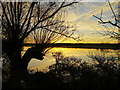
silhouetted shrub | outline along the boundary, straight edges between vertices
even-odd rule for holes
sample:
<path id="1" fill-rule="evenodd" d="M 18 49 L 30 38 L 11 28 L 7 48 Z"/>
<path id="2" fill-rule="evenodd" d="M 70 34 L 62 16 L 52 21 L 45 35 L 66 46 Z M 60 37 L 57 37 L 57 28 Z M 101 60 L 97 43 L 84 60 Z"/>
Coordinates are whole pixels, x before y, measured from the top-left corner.
<path id="1" fill-rule="evenodd" d="M 56 63 L 50 66 L 49 67 L 49 71 L 45 73 L 43 72 L 37 72 L 33 74 L 29 74 L 22 82 L 21 80 L 21 84 L 23 88 L 32 88 L 49 89 L 71 89 L 75 90 L 86 89 L 96 90 L 111 89 L 116 90 L 114 89 L 119 89 L 120 77 L 120 65 L 119 63 L 111 62 L 107 63 L 103 62 L 101 65 L 100 63 L 94 64 L 90 64 L 86 62 L 84 62 L 82 61 L 84 60 L 73 57 L 65 57 L 62 53 L 59 52 L 55 53 L 53 55 L 56 60 Z M 105 60 L 107 59 L 105 58 L 104 58 Z"/>

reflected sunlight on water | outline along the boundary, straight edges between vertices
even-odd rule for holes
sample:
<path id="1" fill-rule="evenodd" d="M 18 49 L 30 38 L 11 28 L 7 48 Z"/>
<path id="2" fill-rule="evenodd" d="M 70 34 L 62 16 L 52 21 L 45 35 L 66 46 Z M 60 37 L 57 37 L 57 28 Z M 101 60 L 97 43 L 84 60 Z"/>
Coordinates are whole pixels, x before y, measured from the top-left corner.
<path id="1" fill-rule="evenodd" d="M 54 57 L 52 55 L 53 52 L 60 52 L 66 57 L 70 57 L 81 58 L 82 60 L 83 61 L 91 63 L 93 62 L 93 60 L 87 56 L 91 53 L 90 52 L 96 53 L 100 50 L 94 49 L 90 49 L 76 48 L 52 48 L 52 49 L 48 51 L 44 57 L 44 60 L 40 61 L 42 60 L 38 60 L 33 58 L 30 62 L 28 68 L 28 69 L 33 70 L 43 71 L 47 71 L 49 69 L 47 69 L 49 65 L 51 65 L 55 63 L 56 62 Z M 116 50 L 110 50 L 108 51 L 110 52 L 105 55 L 112 56 L 110 55 L 115 56 L 116 56 L 116 53 L 114 51 Z M 25 47 L 24 50 L 26 50 L 31 47 Z M 26 52 L 24 51 L 21 53 L 23 54 Z M 106 52 L 106 50 L 102 50 L 105 52 Z"/>

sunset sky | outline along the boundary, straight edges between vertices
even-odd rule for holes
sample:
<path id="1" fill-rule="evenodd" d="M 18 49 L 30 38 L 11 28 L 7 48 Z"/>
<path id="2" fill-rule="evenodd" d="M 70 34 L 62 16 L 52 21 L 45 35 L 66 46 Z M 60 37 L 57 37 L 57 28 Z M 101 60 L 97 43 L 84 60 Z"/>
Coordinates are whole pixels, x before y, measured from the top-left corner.
<path id="1" fill-rule="evenodd" d="M 119 69 L 120 63 L 119 58 L 120 52 L 119 48 L 120 40 L 119 42 L 120 36 L 119 38 L 120 32 L 120 15 L 119 11 L 120 7 L 120 0 L 1 0 L 0 7 L 1 7 L 0 11 L 1 15 L 1 35 L 0 35 L 2 43 L 3 48 L 2 49 L 2 55 L 0 61 L 0 68 L 3 72 L 3 75 L 0 74 L 0 87 L 3 86 L 3 88 L 46 88 L 46 86 L 49 88 L 57 88 L 61 87 L 67 89 L 71 88 L 75 89 L 84 88 L 88 88 L 92 86 L 96 86 L 93 88 L 99 88 L 98 84 L 103 83 L 102 88 L 104 88 L 112 84 L 105 82 L 112 78 L 105 78 L 106 76 L 110 77 L 114 76 L 113 83 L 113 88 L 116 87 L 116 83 L 119 79 L 118 74 L 119 76 Z M 79 85 L 82 81 L 84 85 Z M 104 84 L 102 80 L 99 80 L 104 78 Z M 107 75 L 112 72 L 114 74 Z M 93 81 L 89 86 L 89 82 Z M 109 69 L 111 70 L 109 73 Z M 86 71 L 88 74 L 87 76 Z M 94 83 L 97 82 L 97 84 Z"/>
<path id="2" fill-rule="evenodd" d="M 100 16 L 101 12 L 101 10 L 103 11 L 102 16 L 104 20 L 112 20 L 114 23 L 113 15 L 109 6 L 108 2 L 82 2 L 77 5 L 73 6 L 72 6 L 67 15 L 67 18 L 66 18 L 68 22 L 71 22 L 71 24 L 76 25 L 77 29 L 76 35 L 82 35 L 82 41 L 78 42 L 79 43 L 109 43 L 107 42 L 111 43 L 115 43 L 113 42 L 117 43 L 117 40 L 110 39 L 108 36 L 104 36 L 98 33 L 99 32 L 104 32 L 102 31 L 107 29 L 98 23 L 98 19 L 97 19 L 92 15 Z M 118 11 L 117 10 L 116 6 L 117 8 L 118 3 L 115 2 L 111 3 L 111 4 L 114 9 L 114 11 Z M 77 42 L 70 39 L 71 40 L 67 40 L 63 42 L 69 43 L 70 42 L 77 43 Z M 116 30 L 118 29 L 114 28 L 109 27 L 110 30 Z"/>

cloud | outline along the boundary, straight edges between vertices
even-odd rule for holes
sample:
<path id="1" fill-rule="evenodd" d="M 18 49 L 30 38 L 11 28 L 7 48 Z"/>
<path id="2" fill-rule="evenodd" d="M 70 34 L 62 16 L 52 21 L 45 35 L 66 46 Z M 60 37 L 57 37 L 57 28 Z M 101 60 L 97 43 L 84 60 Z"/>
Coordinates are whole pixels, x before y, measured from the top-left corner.
<path id="1" fill-rule="evenodd" d="M 72 11 L 69 12 L 67 16 L 68 16 L 67 20 L 68 19 L 74 22 L 74 21 L 78 22 L 81 21 L 85 21 L 90 19 L 93 18 L 93 15 L 100 15 L 102 9 L 103 9 L 103 13 L 104 17 L 106 16 L 107 17 L 111 16 L 112 13 L 109 6 L 107 2 L 102 3 L 104 2 L 101 3 L 99 2 L 100 3 L 93 2 L 89 3 L 84 2 L 86 3 L 83 3 L 83 5 L 79 4 L 80 5 L 76 6 L 80 8 L 73 8 Z M 112 6 L 115 6 L 119 3 L 111 3 Z M 80 12 L 81 10 L 82 12 L 83 13 Z"/>
<path id="2" fill-rule="evenodd" d="M 97 31 L 109 30 L 113 31 L 111 30 L 117 30 L 116 28 L 112 27 L 112 28 L 108 25 L 106 25 L 108 28 L 101 26 L 103 25 L 98 24 L 98 20 L 94 17 L 93 16 L 93 15 L 100 16 L 101 12 L 101 9 L 103 9 L 103 15 L 102 15 L 104 20 L 109 20 L 114 21 L 114 18 L 112 18 L 113 15 L 110 8 L 108 3 L 104 2 L 105 3 L 101 2 L 102 3 L 98 2 L 100 3 L 96 2 L 91 2 L 87 3 L 83 3 L 82 6 L 80 6 L 79 7 L 80 3 L 77 7 L 78 8 L 74 8 L 70 10 L 72 11 L 68 12 L 67 19 L 69 21 L 74 25 L 78 26 L 77 27 L 78 34 L 82 33 L 84 38 L 84 35 L 86 39 L 90 42 L 90 41 L 93 42 L 100 42 L 104 40 L 105 39 L 106 41 L 109 39 L 104 36 L 102 36 L 100 37 L 98 33 L 97 35 Z M 116 6 L 119 3 L 111 3 L 112 7 Z M 80 12 L 81 10 L 81 8 L 82 7 L 82 12 Z M 98 39 L 93 39 L 96 38 Z"/>

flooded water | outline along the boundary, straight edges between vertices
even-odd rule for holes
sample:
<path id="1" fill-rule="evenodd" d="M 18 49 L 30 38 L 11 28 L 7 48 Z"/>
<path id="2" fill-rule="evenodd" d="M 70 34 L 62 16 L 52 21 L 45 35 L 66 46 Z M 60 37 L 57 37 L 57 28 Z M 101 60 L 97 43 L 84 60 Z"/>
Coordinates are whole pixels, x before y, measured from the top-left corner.
<path id="1" fill-rule="evenodd" d="M 104 55 L 105 54 L 107 56 L 119 57 L 117 56 L 120 55 L 119 51 L 117 50 L 105 50 L 91 49 L 76 48 L 52 48 L 52 49 L 48 51 L 44 57 L 44 59 L 42 60 L 38 60 L 33 58 L 30 62 L 28 68 L 28 69 L 32 70 L 45 71 L 49 69 L 47 69 L 48 67 L 49 66 L 55 63 L 56 63 L 55 59 L 52 54 L 52 53 L 57 52 L 61 52 L 64 56 L 65 57 L 70 57 L 81 58 L 83 62 L 84 61 L 89 63 L 93 63 L 93 60 L 89 57 L 87 56 L 91 54 L 91 53 L 93 54 L 100 55 L 98 54 Z M 102 54 L 101 53 L 102 51 Z"/>

